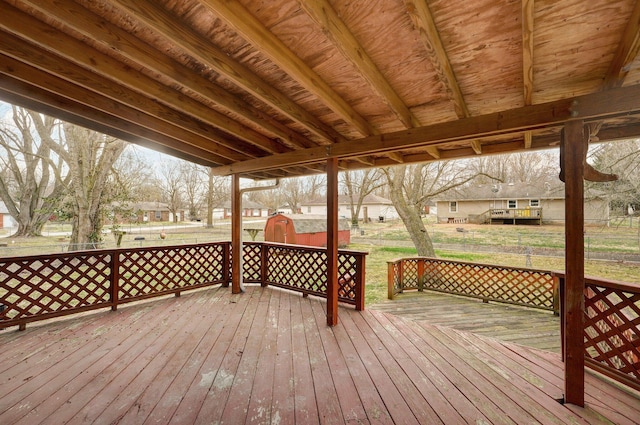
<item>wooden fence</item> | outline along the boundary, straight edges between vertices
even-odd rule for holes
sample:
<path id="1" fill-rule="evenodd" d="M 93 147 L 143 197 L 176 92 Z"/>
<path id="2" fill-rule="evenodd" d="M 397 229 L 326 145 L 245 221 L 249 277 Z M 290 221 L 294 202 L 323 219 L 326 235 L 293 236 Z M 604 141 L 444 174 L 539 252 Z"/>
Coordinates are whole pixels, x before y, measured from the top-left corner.
<path id="1" fill-rule="evenodd" d="M 564 273 L 527 269 L 521 269 L 420 257 L 414 257 L 388 261 L 388 295 L 391 300 L 397 294 L 409 289 L 420 290 L 426 289 L 478 298 L 488 301 L 503 302 L 554 311 L 561 316 L 561 340 L 564 345 L 564 322 L 562 318 L 564 285 Z M 585 277 L 584 344 L 585 363 L 588 367 L 640 391 L 640 285 Z"/>
<path id="2" fill-rule="evenodd" d="M 25 330 L 27 323 L 107 307 L 115 310 L 119 304 L 170 294 L 180 295 L 182 291 L 214 285 L 227 286 L 231 278 L 230 271 L 231 251 L 229 242 L 142 248 L 86 251 L 58 254 L 0 258 L 0 329 L 16 325 Z M 273 285 L 309 294 L 326 297 L 326 253 L 325 249 L 251 242 L 244 245 L 243 275 L 245 282 L 258 282 L 264 286 Z M 339 300 L 360 309 L 364 308 L 365 253 L 339 250 Z"/>

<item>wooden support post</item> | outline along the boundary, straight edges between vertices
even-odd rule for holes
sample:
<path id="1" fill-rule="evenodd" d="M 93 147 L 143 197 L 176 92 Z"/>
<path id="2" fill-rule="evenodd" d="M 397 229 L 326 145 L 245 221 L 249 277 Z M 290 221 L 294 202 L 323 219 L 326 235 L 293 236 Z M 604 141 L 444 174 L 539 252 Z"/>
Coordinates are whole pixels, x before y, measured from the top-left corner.
<path id="1" fill-rule="evenodd" d="M 334 327 L 338 322 L 338 216 L 338 162 L 337 158 L 329 158 L 327 161 L 327 324 Z"/>
<path id="2" fill-rule="evenodd" d="M 360 311 L 364 310 L 365 306 L 365 287 L 366 273 L 365 275 L 366 265 L 365 261 L 366 255 L 364 254 L 359 254 L 356 259 L 356 265 L 357 275 L 353 277 L 356 279 L 355 298 L 355 304 L 356 310 Z"/>
<path id="3" fill-rule="evenodd" d="M 241 285 L 242 271 L 242 262 L 243 250 L 241 238 L 241 225 L 242 217 L 241 204 L 240 177 L 237 173 L 232 176 L 231 193 L 231 210 L 232 212 L 231 217 L 232 227 L 231 231 L 232 247 L 232 268 L 231 272 L 232 290 L 233 295 L 243 292 Z"/>
<path id="4" fill-rule="evenodd" d="M 395 284 L 395 266 L 396 262 L 394 261 L 387 261 L 387 271 L 388 295 L 388 299 L 392 301 L 395 297 L 394 282 Z"/>
<path id="5" fill-rule="evenodd" d="M 565 273 L 564 309 L 563 313 L 565 346 L 565 402 L 580 406 L 584 406 L 584 269 L 584 161 L 588 144 L 584 136 L 584 124 L 582 120 L 568 121 L 564 128 L 561 143 L 561 166 L 564 172 L 565 190 Z"/>
<path id="6" fill-rule="evenodd" d="M 110 283 L 110 294 L 111 310 L 116 311 L 118 306 L 119 298 L 119 292 L 120 268 L 120 252 L 116 250 L 112 252 L 112 256 L 110 266 L 111 270 Z"/>
<path id="7" fill-rule="evenodd" d="M 268 254 L 269 252 L 269 248 L 264 242 L 260 244 L 260 278 L 262 287 L 268 287 L 268 264 L 269 258 Z"/>

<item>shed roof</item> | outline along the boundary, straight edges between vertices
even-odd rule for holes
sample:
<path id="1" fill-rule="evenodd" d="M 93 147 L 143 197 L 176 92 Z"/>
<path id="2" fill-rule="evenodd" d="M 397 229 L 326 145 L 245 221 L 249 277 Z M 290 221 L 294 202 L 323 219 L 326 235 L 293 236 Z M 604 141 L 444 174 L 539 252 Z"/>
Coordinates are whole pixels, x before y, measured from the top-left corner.
<path id="1" fill-rule="evenodd" d="M 306 233 L 318 233 L 327 231 L 327 216 L 311 214 L 283 214 L 279 213 L 269 218 L 269 220 L 290 220 L 292 223 L 297 234 Z M 346 231 L 350 230 L 350 224 L 348 219 L 343 218 L 338 220 L 338 231 Z"/>
<path id="2" fill-rule="evenodd" d="M 327 158 L 336 157 L 342 170 L 557 147 L 560 126 L 576 117 L 592 123 L 600 141 L 640 135 L 640 66 L 637 59 L 640 42 L 640 3 L 633 0 L 546 0 L 528 1 L 498 0 L 322 0 L 216 1 L 188 0 L 59 0 L 55 2 L 12 1 L 0 3 L 0 98 L 214 168 L 219 175 L 235 173 L 248 177 L 267 178 L 324 172 Z"/>

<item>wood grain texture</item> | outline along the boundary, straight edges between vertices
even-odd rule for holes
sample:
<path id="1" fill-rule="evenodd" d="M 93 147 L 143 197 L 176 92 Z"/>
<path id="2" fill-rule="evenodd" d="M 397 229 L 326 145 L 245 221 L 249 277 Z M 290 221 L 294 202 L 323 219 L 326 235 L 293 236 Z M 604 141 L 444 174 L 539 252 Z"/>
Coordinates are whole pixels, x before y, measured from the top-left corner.
<path id="1" fill-rule="evenodd" d="M 34 326 L 23 332 L 0 331 L 3 359 L 0 363 L 0 422 L 16 424 L 118 422 L 122 424 L 160 423 L 196 423 L 220 420 L 235 423 L 362 423 L 377 424 L 410 423 L 466 423 L 509 424 L 520 423 L 581 424 L 633 424 L 640 414 L 640 395 L 612 385 L 594 375 L 586 374 L 586 408 L 578 409 L 555 401 L 563 392 L 563 367 L 558 354 L 542 351 L 472 333 L 372 310 L 360 312 L 342 307 L 338 326 L 327 327 L 324 301 L 277 289 L 248 286 L 246 293 L 233 295 L 227 288 L 214 288 L 142 303 L 125 305 L 114 312 L 103 312 Z"/>

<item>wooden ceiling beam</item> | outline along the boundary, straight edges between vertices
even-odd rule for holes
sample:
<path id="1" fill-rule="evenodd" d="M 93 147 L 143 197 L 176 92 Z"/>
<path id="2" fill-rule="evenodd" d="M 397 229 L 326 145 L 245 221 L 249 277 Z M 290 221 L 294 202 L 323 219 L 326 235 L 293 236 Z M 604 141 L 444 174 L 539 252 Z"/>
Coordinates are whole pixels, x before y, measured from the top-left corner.
<path id="1" fill-rule="evenodd" d="M 171 43 L 216 72 L 252 96 L 260 100 L 302 126 L 327 143 L 339 143 L 346 140 L 343 136 L 328 125 L 298 105 L 270 84 L 263 80 L 246 67 L 233 59 L 223 51 L 215 46 L 207 39 L 190 28 L 177 22 L 174 16 L 170 14 L 158 4 L 152 1 L 128 0 L 116 0 L 112 2 L 124 10 L 131 18 L 153 29 Z"/>
<path id="2" fill-rule="evenodd" d="M 140 93 L 155 100 L 154 104 L 160 103 L 219 129 L 269 153 L 284 153 L 290 149 L 224 115 L 209 108 L 203 104 L 183 95 L 176 95 L 175 90 L 137 72 L 133 72 L 124 64 L 108 56 L 30 16 L 10 7 L 6 7 L 2 12 L 6 18 L 0 24 L 1 28 L 13 34 L 17 34 L 44 51 L 52 50 L 68 61 L 70 65 L 62 66 L 50 60 L 45 65 L 46 55 L 9 34 L 5 35 L 8 39 L 3 48 L 10 55 L 15 55 L 24 63 L 33 63 L 36 67 L 47 70 L 51 74 L 81 82 L 88 88 L 113 98 L 117 102 L 125 102 L 127 99 L 119 85 L 132 91 Z M 128 105 L 137 108 L 139 103 L 132 102 Z M 118 84 L 106 84 L 105 78 Z M 76 73 L 73 77 L 68 76 L 72 69 Z"/>
<path id="3" fill-rule="evenodd" d="M 523 67 L 524 105 L 532 105 L 533 83 L 533 66 L 534 44 L 534 0 L 522 0 L 522 40 L 523 62 Z"/>
<path id="4" fill-rule="evenodd" d="M 91 116 L 94 109 L 119 119 L 123 122 L 136 123 L 135 125 L 146 128 L 156 133 L 160 133 L 175 140 L 179 140 L 233 161 L 241 161 L 256 157 L 249 152 L 245 152 L 233 150 L 214 143 L 216 132 L 210 132 L 207 137 L 189 131 L 127 106 L 113 101 L 112 99 L 75 85 L 41 70 L 32 67 L 0 53 L 0 74 L 4 74 L 4 81 L 9 81 L 9 78 L 29 84 L 29 88 L 34 91 L 54 92 L 75 103 L 82 104 L 87 116 Z M 1 32 L 0 47 L 7 38 Z M 73 110 L 77 113 L 81 115 L 81 110 Z M 144 102 L 144 98 L 140 95 L 140 101 Z M 58 63 L 63 61 L 58 57 Z M 236 143 L 243 144 L 238 139 Z M 101 121 L 107 126 L 108 122 Z M 183 118 L 188 121 L 188 116 Z M 173 112 L 167 110 L 167 114 Z"/>
<path id="5" fill-rule="evenodd" d="M 0 98 L 10 103 L 36 111 L 87 128 L 186 160 L 210 167 L 228 164 L 230 160 L 219 155 L 210 150 L 206 150 L 199 146 L 185 143 L 179 138 L 170 137 L 165 134 L 135 124 L 97 109 L 88 109 L 86 105 L 64 97 L 48 92 L 24 82 L 15 79 L 0 72 Z"/>
<path id="6" fill-rule="evenodd" d="M 161 60 L 159 52 L 149 48 L 149 45 L 134 37 L 129 33 L 108 22 L 71 0 L 57 0 L 55 7 L 43 6 L 41 2 L 22 0 L 27 4 L 59 22 L 63 23 L 84 36 L 104 45 L 108 49 L 117 48 L 118 54 L 137 64 L 169 79 L 176 85 L 182 85 L 193 93 L 203 97 L 209 101 L 251 122 L 265 131 L 274 135 L 291 148 L 307 148 L 317 145 L 246 102 L 233 94 L 200 75 L 195 73 L 181 64 L 173 60 Z"/>
<path id="7" fill-rule="evenodd" d="M 467 118 L 376 136 L 372 136 L 348 143 L 296 151 L 219 167 L 215 172 L 222 175 L 274 168 L 286 165 L 312 163 L 326 160 L 327 156 L 341 158 L 366 155 L 420 147 L 435 147 L 461 141 L 466 141 L 499 135 L 511 134 L 531 130 L 556 127 L 571 119 L 598 120 L 624 115 L 640 113 L 640 84 L 556 101 L 516 108 L 511 110 Z"/>
<path id="8" fill-rule="evenodd" d="M 603 90 L 609 89 L 622 86 L 632 66 L 640 67 L 640 63 L 635 63 L 638 58 L 640 50 L 640 1 L 635 1 L 635 5 L 622 37 L 615 55 L 604 78 L 603 86 Z"/>
<path id="9" fill-rule="evenodd" d="M 291 50 L 241 4 L 235 0 L 220 1 L 204 0 L 201 4 L 209 9 L 235 31 L 256 48 L 308 91 L 316 96 L 329 108 L 341 117 L 341 119 L 356 129 L 364 136 L 377 134 L 377 130 L 358 113 L 313 70 L 300 58 L 294 54 Z"/>
<path id="10" fill-rule="evenodd" d="M 394 113 L 406 128 L 421 126 L 419 120 L 415 117 L 366 52 L 354 35 L 338 15 L 332 5 L 326 0 L 299 1 L 300 6 L 316 23 L 331 40 L 334 44 L 359 72 L 372 88 Z"/>
<path id="11" fill-rule="evenodd" d="M 430 10 L 426 1 L 422 0 L 405 0 L 405 5 L 425 47 L 430 60 L 436 71 L 440 80 L 443 85 L 448 96 L 453 103 L 456 115 L 460 118 L 469 117 L 470 113 L 467 106 L 442 41 Z"/>

